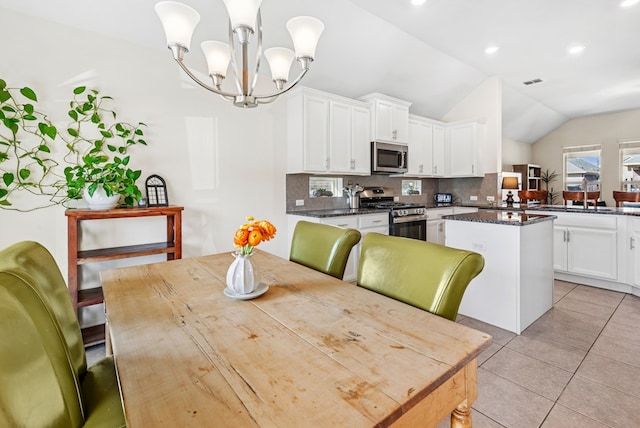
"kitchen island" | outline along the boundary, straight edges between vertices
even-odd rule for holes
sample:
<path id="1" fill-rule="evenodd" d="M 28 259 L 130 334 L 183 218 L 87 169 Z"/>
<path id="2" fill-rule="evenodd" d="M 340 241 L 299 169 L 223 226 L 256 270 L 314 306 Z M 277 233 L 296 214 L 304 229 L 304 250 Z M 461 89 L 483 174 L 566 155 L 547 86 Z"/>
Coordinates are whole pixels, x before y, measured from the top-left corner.
<path id="1" fill-rule="evenodd" d="M 552 307 L 554 278 L 553 261 L 553 226 L 555 215 L 537 214 L 525 214 L 524 212 L 496 210 L 480 210 L 479 212 L 444 216 L 446 224 L 446 245 L 481 253 L 485 259 L 485 268 L 468 286 L 460 306 L 459 313 L 519 334 L 527 327 Z"/>

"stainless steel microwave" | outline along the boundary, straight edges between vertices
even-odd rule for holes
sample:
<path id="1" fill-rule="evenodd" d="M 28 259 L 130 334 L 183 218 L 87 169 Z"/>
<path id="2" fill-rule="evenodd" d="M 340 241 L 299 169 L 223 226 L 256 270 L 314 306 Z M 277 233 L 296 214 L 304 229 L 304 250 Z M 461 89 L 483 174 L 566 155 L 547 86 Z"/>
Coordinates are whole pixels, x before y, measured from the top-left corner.
<path id="1" fill-rule="evenodd" d="M 373 141 L 371 144 L 371 173 L 396 174 L 406 173 L 408 171 L 407 167 L 408 155 L 408 145 Z"/>

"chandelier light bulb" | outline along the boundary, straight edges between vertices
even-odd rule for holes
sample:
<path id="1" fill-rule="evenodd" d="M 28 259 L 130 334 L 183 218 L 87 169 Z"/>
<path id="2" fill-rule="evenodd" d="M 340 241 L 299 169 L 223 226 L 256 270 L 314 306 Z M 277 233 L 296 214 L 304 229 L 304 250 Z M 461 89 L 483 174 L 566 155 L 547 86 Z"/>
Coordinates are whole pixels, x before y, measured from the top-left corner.
<path id="1" fill-rule="evenodd" d="M 299 58 L 307 58 L 314 59 L 318 41 L 324 29 L 324 24 L 319 20 L 313 17 L 305 16 L 301 16 L 290 19 L 286 25 L 294 44 L 296 57 Z"/>
<path id="2" fill-rule="evenodd" d="M 291 49 L 280 47 L 274 47 L 265 50 L 264 54 L 268 62 L 272 75 L 272 80 L 276 81 L 282 81 L 282 83 L 287 83 L 291 66 L 295 58 L 295 54 Z"/>
<path id="3" fill-rule="evenodd" d="M 254 31 L 257 14 L 263 0 L 223 0 L 227 10 L 231 24 L 232 29 L 234 30 L 239 27 L 249 28 L 252 32 Z"/>
<path id="4" fill-rule="evenodd" d="M 201 48 L 207 61 L 209 73 L 210 76 L 216 76 L 225 77 L 230 61 L 230 48 L 227 43 L 216 41 L 206 41 L 201 43 Z"/>
<path id="5" fill-rule="evenodd" d="M 155 4 L 155 10 L 160 19 L 164 29 L 168 46 L 177 45 L 182 47 L 189 51 L 193 32 L 200 19 L 199 13 L 194 9 L 187 5 L 173 1 L 165 1 Z"/>

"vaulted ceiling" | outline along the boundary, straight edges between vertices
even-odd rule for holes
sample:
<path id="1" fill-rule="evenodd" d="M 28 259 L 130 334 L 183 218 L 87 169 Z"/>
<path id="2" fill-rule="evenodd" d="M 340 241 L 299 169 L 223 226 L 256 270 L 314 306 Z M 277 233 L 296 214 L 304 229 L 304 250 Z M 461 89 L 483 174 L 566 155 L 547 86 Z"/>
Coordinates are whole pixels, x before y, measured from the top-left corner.
<path id="1" fill-rule="evenodd" d="M 640 4 L 623 8 L 618 0 L 431 0 L 420 6 L 413 6 L 409 0 L 263 0 L 264 47 L 278 45 L 291 46 L 285 27 L 286 20 L 297 15 L 313 15 L 326 23 L 315 60 L 303 84 L 353 98 L 375 91 L 411 101 L 413 113 L 439 119 L 483 81 L 494 75 L 503 80 L 503 136 L 518 141 L 532 143 L 569 119 L 584 116 L 640 108 Z M 22 1 L 0 0 L 0 6 L 140 44 L 166 49 L 162 28 L 153 9 L 156 0 L 111 0 L 107 1 L 47 0 Z M 181 0 L 199 10 L 202 18 L 194 36 L 188 62 L 205 71 L 198 46 L 201 41 L 212 39 L 225 40 L 227 31 L 226 14 L 222 0 Z M 582 45 L 585 49 L 577 55 L 568 54 L 567 48 Z M 483 52 L 490 45 L 500 46 L 493 55 Z M 536 79 L 543 82 L 527 85 L 522 83 Z"/>

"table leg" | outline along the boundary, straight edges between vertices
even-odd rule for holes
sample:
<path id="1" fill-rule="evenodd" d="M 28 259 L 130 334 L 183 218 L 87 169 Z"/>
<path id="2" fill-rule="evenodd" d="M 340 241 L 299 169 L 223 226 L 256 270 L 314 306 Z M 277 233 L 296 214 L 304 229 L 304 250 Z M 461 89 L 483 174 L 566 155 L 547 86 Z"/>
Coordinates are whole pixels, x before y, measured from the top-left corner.
<path id="1" fill-rule="evenodd" d="M 450 424 L 451 428 L 472 428 L 472 424 L 471 409 L 466 404 L 466 399 L 464 404 L 459 405 L 451 414 Z"/>

